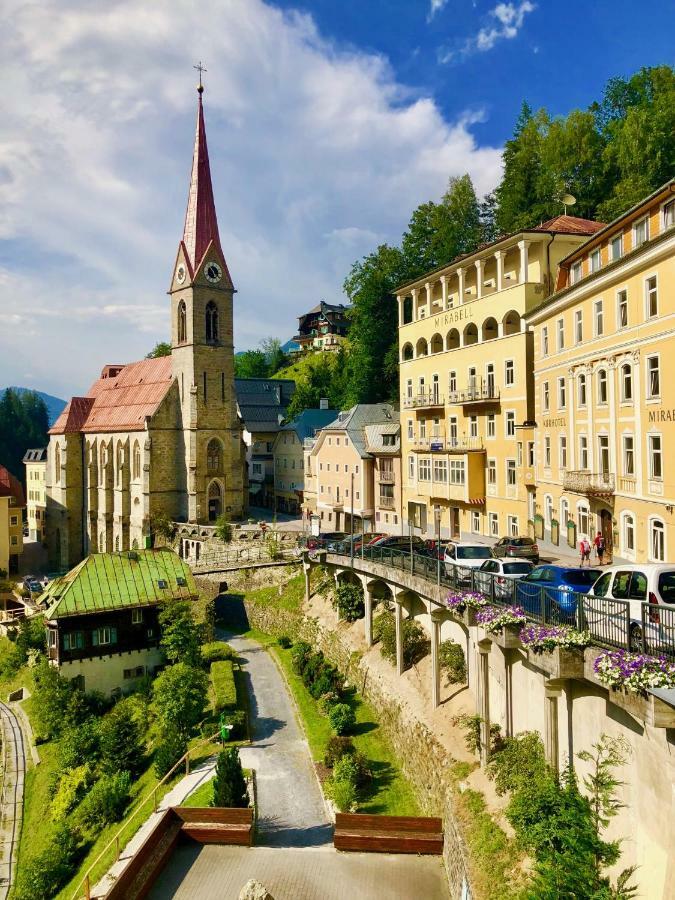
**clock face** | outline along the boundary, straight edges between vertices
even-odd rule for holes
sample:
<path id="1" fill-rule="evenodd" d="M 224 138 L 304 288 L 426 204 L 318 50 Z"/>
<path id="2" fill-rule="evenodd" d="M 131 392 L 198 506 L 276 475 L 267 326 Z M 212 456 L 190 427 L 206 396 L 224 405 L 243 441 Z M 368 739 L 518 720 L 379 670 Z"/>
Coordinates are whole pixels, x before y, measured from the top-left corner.
<path id="1" fill-rule="evenodd" d="M 221 280 L 222 275 L 222 271 L 219 265 L 215 262 L 211 262 L 206 265 L 205 270 L 205 275 L 207 280 L 211 283 L 216 283 Z"/>
<path id="2" fill-rule="evenodd" d="M 184 284 L 186 277 L 186 269 L 185 265 L 181 263 L 178 267 L 176 271 L 176 279 L 179 284 Z"/>

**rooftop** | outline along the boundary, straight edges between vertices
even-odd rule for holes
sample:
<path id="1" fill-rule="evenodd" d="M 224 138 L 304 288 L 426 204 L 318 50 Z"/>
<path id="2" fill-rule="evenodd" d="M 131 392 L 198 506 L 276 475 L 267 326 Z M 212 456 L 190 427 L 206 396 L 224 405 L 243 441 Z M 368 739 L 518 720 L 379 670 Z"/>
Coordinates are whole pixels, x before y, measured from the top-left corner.
<path id="1" fill-rule="evenodd" d="M 23 463 L 42 462 L 46 462 L 47 458 L 47 447 L 41 447 L 43 448 L 29 449 L 27 450 L 23 458 Z"/>
<path id="2" fill-rule="evenodd" d="M 369 425 L 382 424 L 391 424 L 398 425 L 398 412 L 391 404 L 383 403 L 376 404 L 359 404 L 346 411 L 340 412 L 334 420 L 322 429 L 324 433 L 335 431 L 346 431 L 357 451 L 362 457 L 367 458 L 369 454 L 366 448 L 365 427 Z"/>
<path id="3" fill-rule="evenodd" d="M 51 582 L 40 600 L 47 605 L 46 617 L 50 619 L 157 604 L 165 599 L 190 599 L 198 596 L 198 590 L 189 566 L 167 547 L 160 549 L 91 554 L 64 576 Z"/>
<path id="4" fill-rule="evenodd" d="M 0 497 L 11 497 L 16 501 L 16 505 L 24 507 L 25 503 L 23 488 L 19 480 L 5 467 L 0 464 Z"/>
<path id="5" fill-rule="evenodd" d="M 307 438 L 313 437 L 314 433 L 334 421 L 338 413 L 338 410 L 326 409 L 306 409 L 290 422 L 282 427 L 280 431 L 292 431 L 296 433 L 302 443 Z"/>

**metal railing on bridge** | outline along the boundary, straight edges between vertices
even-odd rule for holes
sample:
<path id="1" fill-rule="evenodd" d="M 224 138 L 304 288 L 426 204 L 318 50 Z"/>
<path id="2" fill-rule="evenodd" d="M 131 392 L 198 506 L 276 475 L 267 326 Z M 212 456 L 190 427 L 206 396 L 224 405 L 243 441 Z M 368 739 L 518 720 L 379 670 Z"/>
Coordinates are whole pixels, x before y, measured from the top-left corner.
<path id="1" fill-rule="evenodd" d="M 520 606 L 529 621 L 546 625 L 568 625 L 590 633 L 592 641 L 602 647 L 622 649 L 675 659 L 675 607 L 645 602 L 638 604 L 629 601 L 610 599 L 587 593 L 573 591 L 564 586 L 544 586 L 445 561 L 428 554 L 385 547 L 365 547 L 357 549 L 353 557 L 354 566 L 362 559 L 412 574 L 449 589 L 478 592 L 495 606 Z M 331 546 L 327 552 L 345 556 L 347 563 L 351 562 L 348 541 Z"/>
<path id="2" fill-rule="evenodd" d="M 211 550 L 196 560 L 191 561 L 195 569 L 224 567 L 285 560 L 298 558 L 298 552 L 297 547 L 280 547 L 272 552 L 264 544 L 257 546 L 247 546 L 231 550 Z"/>

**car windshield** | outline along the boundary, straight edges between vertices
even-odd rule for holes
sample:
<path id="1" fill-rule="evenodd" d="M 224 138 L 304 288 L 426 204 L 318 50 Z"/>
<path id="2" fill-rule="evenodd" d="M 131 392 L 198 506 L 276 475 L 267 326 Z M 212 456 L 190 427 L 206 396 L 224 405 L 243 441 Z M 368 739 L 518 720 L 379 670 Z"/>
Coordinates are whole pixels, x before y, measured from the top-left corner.
<path id="1" fill-rule="evenodd" d="M 564 581 L 569 584 L 580 586 L 591 586 L 597 579 L 597 571 L 590 569 L 580 570 L 571 569 L 564 572 Z"/>
<path id="2" fill-rule="evenodd" d="M 509 540 L 510 544 L 514 546 L 530 546 L 535 542 L 529 538 L 513 538 Z"/>
<path id="3" fill-rule="evenodd" d="M 658 588 L 660 594 L 665 603 L 675 603 L 675 571 L 670 571 L 668 572 L 664 572 L 659 575 Z"/>
<path id="4" fill-rule="evenodd" d="M 503 570 L 505 574 L 526 574 L 532 570 L 532 566 L 527 563 L 508 563 L 503 566 Z"/>
<path id="5" fill-rule="evenodd" d="M 471 546 L 467 547 L 456 547 L 456 555 L 457 559 L 487 559 L 492 557 L 492 553 L 489 547 L 475 546 Z"/>

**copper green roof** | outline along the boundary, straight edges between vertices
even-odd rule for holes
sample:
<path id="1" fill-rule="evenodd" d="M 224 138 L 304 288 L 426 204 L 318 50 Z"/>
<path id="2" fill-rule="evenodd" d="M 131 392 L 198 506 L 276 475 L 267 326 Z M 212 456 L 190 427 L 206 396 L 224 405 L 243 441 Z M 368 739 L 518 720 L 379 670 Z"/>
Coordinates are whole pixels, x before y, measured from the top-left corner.
<path id="1" fill-rule="evenodd" d="M 91 554 L 64 576 L 52 582 L 39 600 L 47 606 L 46 617 L 52 619 L 66 616 L 109 611 L 155 604 L 164 599 L 186 599 L 196 597 L 199 593 L 189 566 L 171 550 L 164 548 L 153 550 L 142 550 L 114 553 L 99 553 Z"/>

